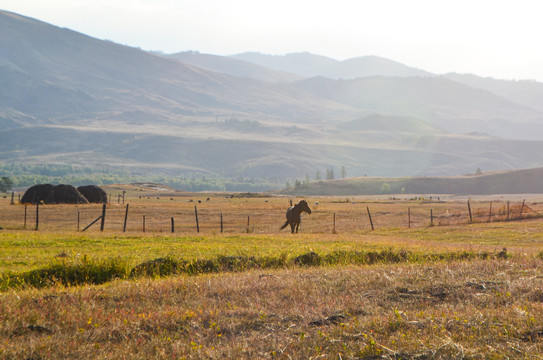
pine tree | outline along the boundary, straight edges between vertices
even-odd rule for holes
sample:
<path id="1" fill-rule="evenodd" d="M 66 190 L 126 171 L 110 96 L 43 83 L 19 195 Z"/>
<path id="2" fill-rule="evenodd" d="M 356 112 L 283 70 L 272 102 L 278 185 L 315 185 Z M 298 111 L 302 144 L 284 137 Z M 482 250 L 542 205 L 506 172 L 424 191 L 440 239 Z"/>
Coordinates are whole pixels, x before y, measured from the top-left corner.
<path id="1" fill-rule="evenodd" d="M 305 180 L 304 179 L 304 184 L 302 185 L 307 186 L 310 184 L 310 177 L 308 173 L 306 173 Z"/>
<path id="2" fill-rule="evenodd" d="M 317 181 L 321 181 L 322 179 L 322 178 L 320 170 L 317 170 L 315 174 L 315 180 Z"/>

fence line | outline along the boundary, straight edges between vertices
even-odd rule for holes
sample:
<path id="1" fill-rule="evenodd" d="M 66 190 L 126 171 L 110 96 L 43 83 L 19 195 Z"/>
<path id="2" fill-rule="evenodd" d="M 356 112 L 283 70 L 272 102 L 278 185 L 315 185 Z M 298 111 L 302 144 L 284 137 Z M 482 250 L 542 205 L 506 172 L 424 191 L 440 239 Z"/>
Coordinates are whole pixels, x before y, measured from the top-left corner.
<path id="1" fill-rule="evenodd" d="M 4 206 L 0 203 L 0 227 L 17 229 L 48 230 L 57 230 L 80 231 L 80 226 L 87 226 L 83 231 L 97 228 L 88 229 L 87 225 L 101 220 L 101 229 L 105 231 L 139 231 L 159 233 L 172 231 L 178 234 L 221 233 L 277 233 L 285 218 L 286 205 L 262 204 L 258 207 L 253 204 L 244 208 L 244 202 L 239 202 L 239 208 L 232 207 L 224 209 L 219 206 L 207 208 L 202 203 L 200 208 L 193 204 L 189 206 L 178 203 L 173 206 L 169 204 L 108 204 L 106 218 L 106 206 L 94 205 L 20 205 Z M 510 201 L 468 202 L 467 210 L 460 202 L 398 203 L 375 202 L 368 205 L 362 203 L 348 202 L 319 204 L 315 202 L 312 215 L 304 215 L 302 230 L 307 233 L 342 233 L 380 229 L 391 227 L 417 228 L 431 226 L 443 226 L 500 221 L 510 221 L 541 216 L 535 204 L 529 204 L 524 201 L 517 203 L 510 203 Z"/>

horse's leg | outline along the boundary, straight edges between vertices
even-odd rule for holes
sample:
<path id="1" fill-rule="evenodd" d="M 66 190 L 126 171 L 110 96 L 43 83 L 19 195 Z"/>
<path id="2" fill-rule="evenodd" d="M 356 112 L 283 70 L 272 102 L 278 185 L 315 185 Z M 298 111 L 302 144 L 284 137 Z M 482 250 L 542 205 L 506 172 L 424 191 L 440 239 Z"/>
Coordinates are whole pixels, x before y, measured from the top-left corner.
<path id="1" fill-rule="evenodd" d="M 296 233 L 298 233 L 298 230 L 300 223 L 299 221 L 296 225 Z"/>
<path id="2" fill-rule="evenodd" d="M 291 233 L 294 234 L 295 228 L 295 223 L 293 222 L 290 223 L 291 229 Z"/>

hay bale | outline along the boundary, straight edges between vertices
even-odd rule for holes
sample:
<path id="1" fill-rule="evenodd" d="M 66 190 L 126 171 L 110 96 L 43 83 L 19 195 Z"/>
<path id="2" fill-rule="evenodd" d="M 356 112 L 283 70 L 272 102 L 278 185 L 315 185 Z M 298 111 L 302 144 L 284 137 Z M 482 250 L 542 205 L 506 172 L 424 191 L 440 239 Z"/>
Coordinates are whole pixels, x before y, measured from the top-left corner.
<path id="1" fill-rule="evenodd" d="M 87 185 L 83 186 L 79 186 L 77 189 L 88 201 L 90 203 L 98 203 L 107 204 L 108 200 L 107 193 L 103 189 L 98 186 L 94 185 Z"/>
<path id="2" fill-rule="evenodd" d="M 61 185 L 54 186 L 49 193 L 44 203 L 49 204 L 89 204 L 88 200 L 72 185 L 60 184 Z"/>
<path id="3" fill-rule="evenodd" d="M 37 204 L 45 201 L 49 195 L 50 191 L 55 187 L 51 184 L 39 184 L 32 186 L 28 189 L 27 189 L 25 193 L 21 199 L 21 204 Z"/>

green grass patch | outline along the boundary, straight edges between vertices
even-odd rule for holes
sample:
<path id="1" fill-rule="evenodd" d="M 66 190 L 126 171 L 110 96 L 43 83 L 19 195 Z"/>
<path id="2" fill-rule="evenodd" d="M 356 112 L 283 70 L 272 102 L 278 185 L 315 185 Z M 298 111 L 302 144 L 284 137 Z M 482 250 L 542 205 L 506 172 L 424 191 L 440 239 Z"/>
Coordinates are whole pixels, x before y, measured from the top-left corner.
<path id="1" fill-rule="evenodd" d="M 295 256 L 288 256 L 285 252 L 274 256 L 226 256 L 222 255 L 207 259 L 196 259 L 190 260 L 168 257 L 153 259 L 131 267 L 125 259 L 119 258 L 109 258 L 101 260 L 90 260 L 85 257 L 79 261 L 56 261 L 41 268 L 17 274 L 10 272 L 0 275 L 0 290 L 6 290 L 12 288 L 34 287 L 39 288 L 56 285 L 71 286 L 90 284 L 94 285 L 101 284 L 117 279 L 131 279 L 145 276 L 156 277 L 185 274 L 192 275 L 226 272 L 238 272 L 256 269 L 272 269 L 313 266 L 360 265 L 410 263 L 423 263 L 433 261 L 445 261 L 487 259 L 506 258 L 510 256 L 505 249 L 497 253 L 465 251 L 428 253 L 405 250 L 384 249 L 373 251 L 337 251 L 321 254 L 310 252 Z"/>
<path id="2" fill-rule="evenodd" d="M 0 273 L 9 271 L 20 272 L 41 268 L 46 264 L 59 259 L 79 261 L 85 256 L 95 259 L 108 258 L 121 258 L 132 264 L 137 264 L 153 259 L 164 257 L 183 258 L 187 260 L 208 259 L 223 256 L 237 256 L 276 257 L 277 253 L 296 254 L 313 251 L 324 253 L 340 250 L 378 249 L 379 246 L 367 243 L 363 237 L 346 238 L 333 235 L 301 235 L 293 236 L 289 234 L 269 235 L 214 235 L 192 236 L 150 235 L 128 235 L 65 233 L 42 233 L 27 231 L 26 232 L 0 233 Z"/>
<path id="3" fill-rule="evenodd" d="M 536 222 L 522 223 L 478 224 L 459 227 L 441 227 L 410 229 L 391 228 L 354 234 L 288 234 L 206 235 L 201 236 L 96 234 L 35 232 L 31 231 L 9 232 L 0 232 L 0 289 L 27 287 L 43 287 L 59 284 L 65 286 L 105 283 L 114 279 L 127 279 L 145 276 L 165 276 L 177 274 L 189 275 L 258 269 L 275 269 L 302 266 L 320 266 L 416 263 L 497 258 L 510 256 L 503 248 L 507 247 L 511 253 L 525 253 L 535 257 L 543 258 L 541 248 L 543 224 Z"/>

